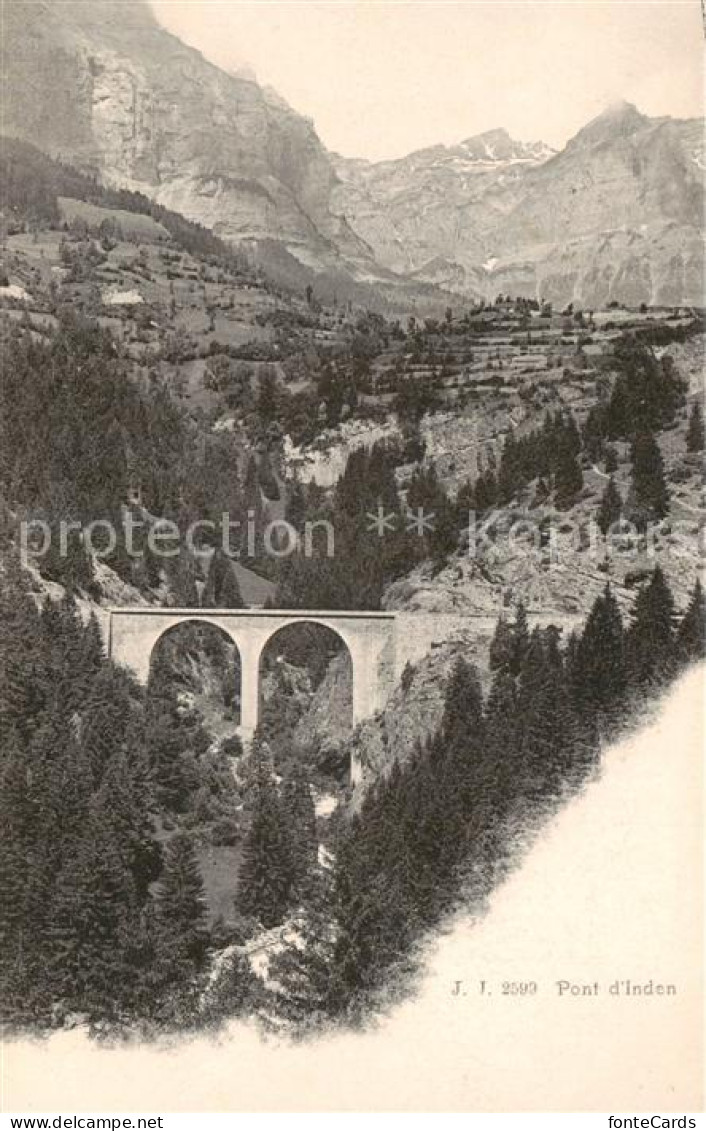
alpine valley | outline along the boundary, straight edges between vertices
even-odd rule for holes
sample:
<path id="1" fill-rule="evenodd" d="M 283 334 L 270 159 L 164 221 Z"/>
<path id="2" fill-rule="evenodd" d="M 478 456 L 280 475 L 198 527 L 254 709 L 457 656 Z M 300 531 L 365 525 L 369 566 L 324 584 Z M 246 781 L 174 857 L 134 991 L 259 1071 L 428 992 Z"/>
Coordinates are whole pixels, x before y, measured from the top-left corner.
<path id="1" fill-rule="evenodd" d="M 703 124 L 645 117 L 632 105 L 612 106 L 556 153 L 540 141 L 515 141 L 502 129 L 376 164 L 328 153 L 311 123 L 246 74 L 225 73 L 163 29 L 143 0 L 35 0 L 3 4 L 0 228 L 0 1003 L 9 1039 L 74 1028 L 115 1043 L 220 1031 L 230 1079 L 260 1078 L 231 1028 L 238 1016 L 270 1034 L 322 1037 L 384 1017 L 414 988 L 429 947 L 458 915 L 480 961 L 458 958 L 450 979 L 494 977 L 537 978 L 524 956 L 526 924 L 541 925 L 541 949 L 556 963 L 551 909 L 560 910 L 565 938 L 593 948 L 597 895 L 591 848 L 599 842 L 609 889 L 617 871 L 630 896 L 603 935 L 611 956 L 604 984 L 672 984 L 672 972 L 639 948 L 661 937 L 683 963 L 683 922 L 694 907 L 671 829 L 696 830 L 684 798 L 698 776 L 688 743 L 674 743 L 676 699 L 646 757 L 633 745 L 634 776 L 611 787 L 610 770 L 627 762 L 621 740 L 677 679 L 695 688 L 706 652 L 704 447 Z M 526 899 L 520 866 L 560 812 L 583 801 L 593 816 L 552 873 Z M 506 970 L 475 928 L 506 879 L 516 885 L 524 917 L 502 930 L 513 949 Z M 424 1038 L 466 1032 L 440 1022 L 438 982 L 420 1034 L 394 1050 L 407 1076 L 427 1059 Z M 517 1061 L 515 1032 L 500 1038 L 469 995 L 483 1045 Z M 654 1001 L 634 1024 L 658 1026 L 666 1067 L 680 1050 Z M 533 1087 L 557 1079 L 558 1028 L 551 1031 L 551 1059 L 530 1058 Z M 611 947 L 628 922 L 639 963 L 620 966 Z M 483 1061 L 461 1044 L 465 1079 L 474 1104 Z M 597 981 L 578 960 L 547 976 Z M 46 1071 L 44 1075 L 84 1083 L 85 1072 Z M 531 989 L 518 1007 L 527 1040 Z M 604 1017 L 634 1060 L 613 1012 Z"/>
<path id="2" fill-rule="evenodd" d="M 371 163 L 330 154 L 320 142 L 313 123 L 296 113 L 274 91 L 241 74 L 224 72 L 160 27 L 145 0 L 127 3 L 41 0 L 6 4 L 2 47 L 4 131 L 101 178 L 110 185 L 135 189 L 243 247 L 272 273 L 300 281 L 313 273 L 327 291 L 410 308 L 442 302 L 438 289 L 471 297 L 494 297 L 499 291 L 591 309 L 615 299 L 632 304 L 699 303 L 703 273 L 703 123 L 699 120 L 649 119 L 628 103 L 614 106 L 586 126 L 558 153 L 541 142 L 517 142 L 497 128 L 452 147 L 432 146 L 397 160 Z"/>

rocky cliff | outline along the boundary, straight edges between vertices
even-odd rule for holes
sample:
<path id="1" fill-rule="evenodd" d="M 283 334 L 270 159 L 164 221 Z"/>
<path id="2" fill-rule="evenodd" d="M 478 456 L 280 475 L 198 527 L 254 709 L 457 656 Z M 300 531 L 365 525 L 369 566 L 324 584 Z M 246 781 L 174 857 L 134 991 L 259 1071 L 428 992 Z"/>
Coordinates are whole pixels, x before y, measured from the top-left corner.
<path id="1" fill-rule="evenodd" d="M 510 292 L 593 308 L 614 299 L 630 304 L 702 302 L 703 284 L 704 151 L 702 121 L 646 118 L 630 105 L 621 102 L 587 125 L 557 154 L 540 143 L 525 144 L 513 141 L 503 129 L 490 132 L 451 148 L 436 146 L 395 161 L 374 164 L 337 160 L 340 184 L 334 191 L 334 202 L 384 265 L 460 292 L 493 297 L 499 292 Z"/>
<path id="2" fill-rule="evenodd" d="M 330 266 L 344 251 L 350 260 L 370 258 L 367 248 L 329 208 L 335 172 L 311 122 L 293 112 L 279 97 L 245 76 L 226 73 L 161 28 L 144 0 L 112 0 L 95 5 L 76 0 L 9 3 L 4 10 L 2 101 L 5 133 L 31 141 L 45 151 L 95 173 L 109 183 L 139 190 L 230 240 L 273 238 L 304 254 L 308 260 Z"/>
<path id="3" fill-rule="evenodd" d="M 614 107 L 584 128 L 557 154 L 541 143 L 515 142 L 503 129 L 493 130 L 452 147 L 434 146 L 398 160 L 374 164 L 334 157 L 323 148 L 312 123 L 246 74 L 224 72 L 159 26 L 145 0 L 19 0 L 5 6 L 2 45 L 2 91 L 4 131 L 95 173 L 109 183 L 137 189 L 232 241 L 284 247 L 306 268 L 322 275 L 338 272 L 388 298 L 391 287 L 409 307 L 429 297 L 445 301 L 434 287 L 466 295 L 493 297 L 501 290 L 594 308 L 614 299 L 628 303 L 701 303 L 703 286 L 703 123 L 647 118 L 627 103 Z"/>

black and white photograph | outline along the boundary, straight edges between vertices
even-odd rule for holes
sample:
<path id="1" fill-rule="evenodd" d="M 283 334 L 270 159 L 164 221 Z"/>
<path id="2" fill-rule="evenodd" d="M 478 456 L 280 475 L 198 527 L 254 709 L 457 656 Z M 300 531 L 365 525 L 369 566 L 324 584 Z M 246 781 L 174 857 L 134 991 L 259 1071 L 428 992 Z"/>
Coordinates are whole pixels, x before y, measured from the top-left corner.
<path id="1" fill-rule="evenodd" d="M 601 1127 L 695 1127 L 703 1105 L 703 815 L 706 252 L 705 14 L 696 0 L 1 0 L 0 26 L 0 925 L 3 1107 L 13 1128 L 105 1125 L 31 1118 L 118 1113 L 110 1127 L 189 1128 L 169 1117 L 242 1113 L 462 1113 L 468 1116 L 607 1113 Z"/>

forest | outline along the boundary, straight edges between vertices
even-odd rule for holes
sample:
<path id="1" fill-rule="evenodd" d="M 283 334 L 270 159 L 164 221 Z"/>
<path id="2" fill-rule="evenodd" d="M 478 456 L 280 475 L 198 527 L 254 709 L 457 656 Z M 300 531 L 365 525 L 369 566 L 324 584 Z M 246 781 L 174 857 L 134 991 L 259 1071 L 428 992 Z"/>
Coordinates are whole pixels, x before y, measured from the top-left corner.
<path id="1" fill-rule="evenodd" d="M 608 310 L 609 317 L 502 294 L 435 317 L 384 315 L 294 279 L 280 286 L 208 231 L 132 192 L 113 190 L 14 141 L 1 175 L 6 242 L 0 323 L 0 719 L 0 932 L 3 1018 L 11 1034 L 83 1025 L 103 1039 L 216 1029 L 241 1014 L 299 1036 L 324 1025 L 360 1025 L 409 989 L 426 939 L 460 906 L 478 911 L 547 817 L 600 773 L 602 752 L 686 667 L 703 658 L 706 609 L 691 550 L 675 569 L 669 554 L 633 568 L 606 553 L 611 533 L 632 530 L 633 548 L 657 525 L 671 551 L 678 517 L 694 518 L 705 432 L 700 398 L 664 346 L 691 346 L 703 329 L 703 316 Z M 544 548 L 552 521 L 573 518 L 583 534 L 596 524 L 602 550 L 581 630 L 537 627 L 511 576 L 474 562 L 472 583 L 504 611 L 483 654 L 468 647 L 438 679 L 442 715 L 427 736 L 387 759 L 361 790 L 350 787 L 345 657 L 332 642 L 305 632 L 262 661 L 268 696 L 251 750 L 238 738 L 239 657 L 195 626 L 154 654 L 146 689 L 107 657 L 98 617 L 111 602 L 237 609 L 254 578 L 261 603 L 272 608 L 378 610 L 429 592 L 457 596 L 470 529 L 497 514 L 536 520 Z M 375 442 L 353 444 L 330 486 L 292 470 L 287 458 L 319 455 L 349 427 L 381 431 Z M 325 537 L 282 557 L 270 553 L 264 533 L 271 520 L 329 525 L 336 537 L 332 555 Z M 253 542 L 240 530 L 226 549 L 203 528 L 193 553 L 183 536 L 195 524 L 225 515 L 252 518 Z M 23 524 L 35 522 L 53 532 L 47 551 L 19 561 Z M 167 521 L 179 531 L 177 554 L 154 553 L 146 534 Z M 301 719 L 322 705 L 337 727 L 323 745 Z M 89 548 L 79 529 L 104 522 L 116 532 L 115 544 Z M 257 947 L 270 947 L 268 977 L 257 977 L 250 958 Z M 531 589 L 547 581 L 542 560 L 531 559 Z M 75 524 L 64 554 L 55 535 L 61 522 Z M 407 668 L 401 680 L 402 709 L 417 672 Z M 388 516 L 384 538 L 370 526 L 376 513 Z M 141 299 L 125 307 L 110 305 L 116 292 Z M 137 522 L 136 553 L 129 551 L 128 519 Z M 421 513 L 434 521 L 415 531 L 408 516 Z M 489 434 L 473 448 L 477 421 Z"/>
<path id="2" fill-rule="evenodd" d="M 3 587 L 0 699 L 3 721 L 0 861 L 4 880 L 0 908 L 5 1022 L 11 1031 L 44 1030 L 78 1017 L 100 1036 L 200 1029 L 246 1013 L 303 1032 L 322 1024 L 355 1023 L 407 985 L 419 939 L 459 905 L 478 907 L 517 855 L 519 840 L 599 771 L 601 746 L 688 664 L 703 658 L 706 608 L 699 582 L 681 618 L 659 567 L 625 623 L 608 584 L 579 632 L 564 642 L 555 627 L 530 630 L 525 609 L 498 622 L 490 650 L 491 686 L 485 697 L 474 665 L 459 657 L 446 687 L 441 729 L 403 763 L 392 764 L 356 812 L 339 821 L 330 853 L 319 855 L 311 787 L 302 771 L 276 775 L 267 743 L 257 738 L 250 759 L 250 817 L 232 922 L 208 924 L 203 885 L 189 832 L 189 814 L 206 803 L 225 827 L 233 815 L 232 778 L 207 760 L 208 736 L 180 708 L 174 687 L 157 665 L 145 692 L 106 659 L 95 618 L 83 621 L 71 596 L 37 605 L 17 569 Z M 269 989 L 253 977 L 243 949 L 249 938 L 288 922 L 296 939 L 273 957 Z M 220 951 L 224 956 L 213 976 L 211 960 Z"/>

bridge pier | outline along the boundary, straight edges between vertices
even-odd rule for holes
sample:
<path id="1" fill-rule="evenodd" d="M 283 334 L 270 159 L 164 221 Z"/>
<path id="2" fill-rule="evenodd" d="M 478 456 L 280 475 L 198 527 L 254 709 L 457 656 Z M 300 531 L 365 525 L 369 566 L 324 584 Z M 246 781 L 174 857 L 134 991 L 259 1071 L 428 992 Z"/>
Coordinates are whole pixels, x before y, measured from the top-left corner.
<path id="1" fill-rule="evenodd" d="M 240 651 L 241 682 L 240 707 L 240 722 L 239 731 L 242 741 L 248 743 L 252 741 L 259 721 L 260 662 L 262 650 L 262 645 L 258 644 Z"/>

